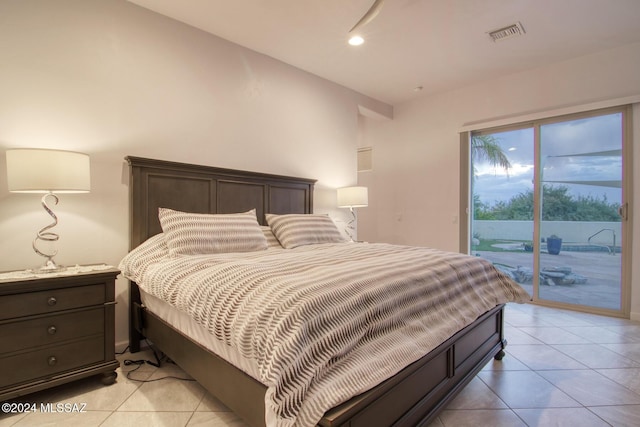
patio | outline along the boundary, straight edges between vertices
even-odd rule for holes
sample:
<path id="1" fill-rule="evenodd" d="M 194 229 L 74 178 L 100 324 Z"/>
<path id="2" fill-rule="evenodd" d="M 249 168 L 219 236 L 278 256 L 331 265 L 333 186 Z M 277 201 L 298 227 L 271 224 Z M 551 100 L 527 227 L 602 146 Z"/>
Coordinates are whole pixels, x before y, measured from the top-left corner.
<path id="1" fill-rule="evenodd" d="M 570 267 L 573 273 L 587 278 L 586 283 L 549 286 L 545 284 L 540 284 L 539 297 L 542 299 L 601 308 L 619 310 L 621 298 L 620 291 L 621 257 L 619 253 L 611 255 L 607 252 L 595 251 L 591 252 L 573 251 L 563 251 L 557 255 L 551 255 L 545 252 L 540 253 L 541 269 L 552 267 Z M 520 266 L 533 269 L 533 253 L 529 252 L 477 251 L 473 250 L 472 254 L 480 256 L 496 264 L 513 268 Z M 531 280 L 521 284 L 529 293 L 533 295 L 533 286 Z"/>

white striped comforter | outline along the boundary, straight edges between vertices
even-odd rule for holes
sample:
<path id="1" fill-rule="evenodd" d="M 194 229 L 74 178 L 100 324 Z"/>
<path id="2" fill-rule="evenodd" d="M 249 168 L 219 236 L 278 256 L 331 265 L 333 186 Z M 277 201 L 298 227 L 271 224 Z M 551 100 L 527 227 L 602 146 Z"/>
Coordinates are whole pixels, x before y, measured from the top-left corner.
<path id="1" fill-rule="evenodd" d="M 481 314 L 498 304 L 510 301 L 524 302 L 531 298 L 524 290 L 501 274 L 487 261 L 476 257 L 424 248 L 377 244 L 325 244 L 299 247 L 295 249 L 169 258 L 161 236 L 156 236 L 126 257 L 119 266 L 123 274 L 145 290 L 189 314 L 219 340 L 239 350 L 244 356 L 255 360 L 260 372 L 260 379 L 268 388 L 266 399 L 266 419 L 269 426 L 313 426 L 327 410 L 385 380 L 430 351 L 456 332 L 471 323 Z"/>

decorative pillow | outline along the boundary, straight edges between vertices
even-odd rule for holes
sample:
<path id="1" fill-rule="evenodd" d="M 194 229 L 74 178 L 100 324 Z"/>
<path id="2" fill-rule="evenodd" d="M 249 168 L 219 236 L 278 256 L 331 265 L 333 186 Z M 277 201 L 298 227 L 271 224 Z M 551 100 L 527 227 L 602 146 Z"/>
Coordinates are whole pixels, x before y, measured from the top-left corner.
<path id="1" fill-rule="evenodd" d="M 267 242 L 257 221 L 255 208 L 245 213 L 229 214 L 203 214 L 182 212 L 164 208 L 159 208 L 159 218 L 171 256 L 201 254 L 256 251 L 267 249 Z"/>
<path id="2" fill-rule="evenodd" d="M 261 226 L 262 231 L 267 241 L 267 244 L 269 249 L 276 248 L 283 249 L 282 245 L 280 243 L 275 236 L 269 226 Z"/>
<path id="3" fill-rule="evenodd" d="M 274 234 L 284 248 L 289 249 L 304 245 L 323 243 L 340 243 L 346 241 L 330 217 L 326 215 L 304 214 L 294 214 L 282 215 L 266 214 L 266 220 Z"/>

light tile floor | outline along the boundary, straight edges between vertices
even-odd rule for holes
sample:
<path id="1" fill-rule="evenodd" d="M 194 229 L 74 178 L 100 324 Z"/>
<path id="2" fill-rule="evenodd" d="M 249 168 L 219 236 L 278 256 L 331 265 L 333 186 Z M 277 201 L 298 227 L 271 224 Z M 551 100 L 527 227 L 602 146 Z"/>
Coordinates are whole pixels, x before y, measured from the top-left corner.
<path id="1" fill-rule="evenodd" d="M 433 423 L 430 427 L 500 426 L 640 426 L 640 322 L 528 305 L 508 304 L 505 319 L 506 338 L 509 342 L 504 360 L 490 362 Z M 33 413 L 0 415 L 0 426 L 180 426 L 245 427 L 244 423 L 196 383 L 170 379 L 141 383 L 127 379 L 124 373 L 134 367 L 120 367 L 117 384 L 104 387 L 94 378 L 80 381 L 18 399 L 23 402 L 86 403 L 86 413 Z M 146 364 L 133 374 L 133 378 L 150 380 L 170 376 L 187 377 L 176 365 L 164 364 L 160 369 Z M 153 359 L 149 351 L 135 354 L 125 354 L 118 358 Z"/>

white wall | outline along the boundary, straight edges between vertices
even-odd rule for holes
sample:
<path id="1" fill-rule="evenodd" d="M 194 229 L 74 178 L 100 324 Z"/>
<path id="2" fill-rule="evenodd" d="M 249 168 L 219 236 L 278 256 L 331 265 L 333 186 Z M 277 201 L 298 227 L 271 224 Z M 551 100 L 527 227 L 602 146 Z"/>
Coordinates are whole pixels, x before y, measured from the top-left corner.
<path id="1" fill-rule="evenodd" d="M 358 105 L 387 116 L 393 108 L 290 66 L 121 0 L 3 0 L 0 4 L 0 235 L 3 239 L 0 260 L 0 271 L 37 267 L 43 260 L 30 249 L 36 231 L 51 221 L 39 205 L 39 196 L 7 192 L 4 150 L 18 147 L 63 149 L 85 152 L 91 156 L 92 190 L 88 195 L 61 195 L 56 211 L 61 221 L 56 231 L 60 234 L 58 261 L 64 265 L 106 262 L 116 266 L 128 249 L 128 189 L 123 178 L 123 157 L 130 155 L 318 179 L 314 207 L 317 212 L 329 212 L 338 219 L 347 217 L 347 211 L 335 209 L 335 188 L 356 183 L 356 149 L 358 134 Z M 121 278 L 117 282 L 117 337 L 119 347 L 127 338 L 127 282 Z"/>
<path id="2" fill-rule="evenodd" d="M 393 121 L 363 119 L 360 125 L 362 134 L 359 140 L 359 145 L 373 147 L 373 172 L 359 173 L 359 184 L 369 186 L 370 207 L 359 210 L 359 239 L 430 246 L 453 251 L 458 251 L 459 165 L 459 131 L 471 123 L 478 123 L 476 128 L 482 128 L 489 122 L 500 121 L 504 123 L 519 121 L 516 117 L 537 114 L 568 107 L 640 95 L 640 43 L 583 57 L 440 94 L 430 96 L 395 106 Z M 635 264 L 632 281 L 632 317 L 640 319 L 640 265 Z M 640 128 L 638 118 L 639 110 L 635 108 L 634 165 L 637 170 L 640 166 Z M 640 172 L 636 171 L 634 179 L 635 212 L 640 212 Z M 636 226 L 633 233 L 634 253 L 638 254 L 640 249 L 640 227 L 636 214 Z"/>

